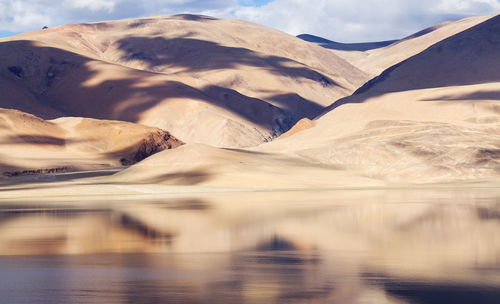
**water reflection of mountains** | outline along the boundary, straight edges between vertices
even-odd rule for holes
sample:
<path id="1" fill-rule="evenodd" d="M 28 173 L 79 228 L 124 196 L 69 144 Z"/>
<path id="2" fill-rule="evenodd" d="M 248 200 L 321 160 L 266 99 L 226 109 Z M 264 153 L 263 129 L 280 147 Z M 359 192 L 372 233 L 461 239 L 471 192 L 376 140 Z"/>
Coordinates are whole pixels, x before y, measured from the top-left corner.
<path id="1" fill-rule="evenodd" d="M 240 274 L 236 284 L 245 284 L 259 277 L 276 282 L 281 299 L 318 299 L 319 303 L 338 303 L 336 299 L 349 300 L 364 296 L 386 299 L 382 303 L 406 303 L 403 299 L 411 299 L 416 303 L 439 303 L 428 299 L 442 299 L 443 295 L 454 295 L 461 299 L 468 298 L 459 294 L 468 289 L 478 299 L 488 300 L 499 295 L 500 281 L 500 240 L 497 236 L 500 228 L 500 194 L 493 191 L 366 191 L 305 192 L 236 194 L 200 199 L 171 199 L 148 201 L 132 201 L 128 200 L 57 205 L 49 203 L 30 204 L 14 203 L 0 207 L 0 255 L 71 255 L 112 253 L 173 254 L 185 260 L 194 255 L 220 254 L 217 264 L 220 269 Z M 301 291 L 286 289 L 287 284 L 291 286 L 306 286 Z M 174 262 L 168 267 L 181 267 Z"/>

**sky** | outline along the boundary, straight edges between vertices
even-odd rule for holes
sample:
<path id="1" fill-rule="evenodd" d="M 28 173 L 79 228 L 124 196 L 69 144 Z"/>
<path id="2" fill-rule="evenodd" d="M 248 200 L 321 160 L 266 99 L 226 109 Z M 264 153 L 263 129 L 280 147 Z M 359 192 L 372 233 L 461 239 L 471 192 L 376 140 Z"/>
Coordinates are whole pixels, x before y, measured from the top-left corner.
<path id="1" fill-rule="evenodd" d="M 64 24 L 144 17 L 152 15 L 163 14 L 192 13 L 209 15 L 214 17 L 243 19 L 281 30 L 293 35 L 305 33 L 316 35 L 332 40 L 343 42 L 379 41 L 402 38 L 427 27 L 444 21 L 455 20 L 474 15 L 487 15 L 500 12 L 500 0 L 59 0 L 0 0 L 0 38 L 13 34 L 40 29 L 44 26 L 55 26 Z"/>

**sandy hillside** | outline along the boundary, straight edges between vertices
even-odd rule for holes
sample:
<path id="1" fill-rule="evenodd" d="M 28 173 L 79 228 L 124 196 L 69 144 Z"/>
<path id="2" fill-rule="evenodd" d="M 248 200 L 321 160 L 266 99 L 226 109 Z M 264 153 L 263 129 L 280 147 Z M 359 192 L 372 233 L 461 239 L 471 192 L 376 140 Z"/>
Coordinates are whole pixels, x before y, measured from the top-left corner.
<path id="1" fill-rule="evenodd" d="M 369 74 L 373 76 L 379 75 L 384 70 L 421 52 L 433 45 L 445 39 L 470 28 L 487 20 L 493 16 L 480 16 L 467 18 L 457 21 L 446 22 L 432 26 L 400 40 L 388 46 L 374 49 L 363 52 L 357 51 L 351 51 L 333 50 L 333 52 Z"/>
<path id="2" fill-rule="evenodd" d="M 316 126 L 285 139 L 263 146 L 262 150 L 290 151 L 326 164 L 341 165 L 368 177 L 398 182 L 434 182 L 458 179 L 472 179 L 498 177 L 500 170 L 500 113 L 498 105 L 500 98 L 500 29 L 500 15 L 434 45 L 425 51 L 388 70 L 359 90 L 357 94 L 339 101 L 330 107 L 329 111 L 316 121 Z"/>
<path id="3" fill-rule="evenodd" d="M 358 93 L 379 94 L 396 91 L 406 91 L 418 89 L 471 85 L 496 82 L 500 81 L 500 38 L 500 14 L 482 23 L 431 46 L 421 53 L 387 69 L 378 77 L 372 80 L 357 91 Z"/>
<path id="4" fill-rule="evenodd" d="M 349 95 L 368 79 L 368 75 L 327 50 L 281 32 L 243 21 L 216 19 L 204 16 L 176 15 L 117 21 L 62 26 L 20 35 L 0 40 L 0 87 L 5 93 L 0 98 L 0 106 L 17 109 L 49 119 L 64 116 L 73 116 L 130 121 L 157 127 L 169 131 L 183 141 L 209 144 L 219 146 L 252 146 L 268 141 L 286 131 L 303 117 L 313 118 L 336 99 Z"/>
<path id="5" fill-rule="evenodd" d="M 325 188 L 345 185 L 346 183 L 373 186 L 381 185 L 380 182 L 369 178 L 361 177 L 346 171 L 341 167 L 333 165 L 327 165 L 292 154 L 280 153 L 267 153 L 247 150 L 221 149 L 204 145 L 188 144 L 174 150 L 161 152 L 106 179 L 107 182 L 118 183 L 130 183 L 165 184 L 181 186 L 199 186 L 250 189 L 288 189 L 311 188 Z"/>
<path id="6" fill-rule="evenodd" d="M 432 89 L 390 94 L 365 100 L 361 103 L 354 103 L 341 106 L 316 121 L 313 127 L 308 126 L 297 133 L 250 150 L 231 151 L 204 146 L 198 147 L 188 145 L 178 149 L 159 153 L 115 175 L 113 181 L 121 182 L 162 183 L 177 185 L 187 185 L 246 188 L 325 188 L 343 186 L 378 186 L 386 184 L 440 183 L 498 178 L 500 174 L 500 119 L 496 100 L 464 100 L 457 103 L 434 99 L 441 97 L 443 93 L 464 92 L 487 88 L 488 84 L 474 87 L 452 87 L 444 89 Z M 489 87 L 500 85 L 496 82 Z"/>
<path id="7" fill-rule="evenodd" d="M 427 50 L 396 66 L 362 88 L 359 93 L 339 101 L 332 105 L 324 115 L 312 123 L 303 121 L 291 131 L 292 135 L 247 151 L 231 151 L 189 146 L 173 151 L 165 151 L 116 175 L 122 181 L 145 181 L 155 176 L 154 182 L 179 183 L 178 177 L 202 173 L 204 178 L 197 180 L 195 184 L 218 186 L 237 184 L 253 187 L 332 187 L 342 185 L 352 186 L 386 184 L 437 183 L 498 178 L 500 171 L 500 112 L 498 104 L 500 97 L 500 68 L 498 59 L 500 55 L 500 15 L 438 43 Z M 194 165 L 180 168 L 159 165 L 163 161 L 167 163 L 174 161 L 182 162 L 181 158 L 198 160 Z M 150 170 L 158 164 L 158 171 Z"/>
<path id="8" fill-rule="evenodd" d="M 44 120 L 32 115 L 15 110 L 0 109 L 0 177 L 35 174 L 36 173 L 55 173 L 79 170 L 102 169 L 118 167 L 135 163 L 159 151 L 180 146 L 181 142 L 167 132 L 159 129 L 125 122 L 99 120 L 83 118 L 62 118 L 51 121 Z"/>

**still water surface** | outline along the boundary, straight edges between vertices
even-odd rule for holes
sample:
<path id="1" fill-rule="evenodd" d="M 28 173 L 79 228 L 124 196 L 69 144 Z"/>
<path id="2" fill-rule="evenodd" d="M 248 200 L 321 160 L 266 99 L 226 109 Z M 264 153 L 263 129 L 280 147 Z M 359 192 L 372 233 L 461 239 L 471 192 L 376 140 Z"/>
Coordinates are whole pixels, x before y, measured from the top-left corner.
<path id="1" fill-rule="evenodd" d="M 0 206 L 0 303 L 437 303 L 500 303 L 500 192 L 486 189 L 465 191 L 451 190 L 420 190 L 351 191 L 230 194 L 188 199 L 127 199 L 86 202 L 3 202 Z"/>

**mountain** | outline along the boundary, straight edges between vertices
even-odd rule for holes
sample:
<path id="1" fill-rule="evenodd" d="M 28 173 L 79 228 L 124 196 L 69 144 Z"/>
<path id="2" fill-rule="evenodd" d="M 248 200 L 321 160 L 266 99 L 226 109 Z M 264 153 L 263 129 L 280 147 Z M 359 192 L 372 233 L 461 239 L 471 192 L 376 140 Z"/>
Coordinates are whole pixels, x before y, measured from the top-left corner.
<path id="1" fill-rule="evenodd" d="M 121 21 L 49 29 L 0 43 L 1 69 L 2 84 L 6 90 L 0 100 L 11 105 L 32 108 L 48 117 L 66 116 L 70 113 L 81 113 L 85 117 L 146 122 L 190 140 L 180 148 L 160 152 L 118 173 L 100 180 L 113 184 L 153 184 L 218 188 L 261 189 L 291 189 L 463 182 L 497 179 L 500 172 L 500 89 L 500 16 L 480 17 L 439 25 L 377 51 L 394 52 L 394 58 L 403 58 L 368 82 L 359 81 L 367 75 L 332 54 L 330 50 L 266 28 L 271 44 L 258 39 L 261 27 L 243 22 L 182 15 L 150 18 L 138 24 Z M 324 104 L 305 115 L 294 114 L 293 108 L 267 100 L 264 95 L 271 88 L 313 94 L 353 94 L 339 99 L 330 105 Z M 188 44 L 140 43 L 127 45 L 124 52 L 113 35 L 142 27 L 140 35 L 151 36 L 165 22 L 171 26 L 157 35 L 177 35 L 188 28 L 194 31 L 188 39 L 219 39 L 219 46 L 197 42 L 193 48 L 183 48 Z M 243 82 L 216 82 L 219 74 L 240 76 Z M 279 73 L 271 63 L 277 55 L 293 59 L 279 59 L 279 66 L 288 72 Z M 346 68 L 337 76 L 327 72 L 326 65 Z M 273 142 L 243 149 L 238 147 L 261 143 L 288 130 Z M 318 86 L 312 75 L 323 75 L 330 81 Z M 231 29 L 227 35 L 234 35 L 239 25 L 241 38 L 222 38 L 227 28 Z M 299 65 L 298 46 L 301 50 L 310 52 Z M 72 40 L 59 37 L 70 37 L 75 31 L 86 34 Z M 49 121 L 64 129 L 62 122 L 69 117 Z M 235 43 L 246 50 L 234 55 Z M 223 56 L 219 54 L 220 41 L 225 41 Z M 265 58 L 266 65 L 259 65 L 257 58 Z M 31 35 L 44 38 L 37 41 L 28 39 Z M 255 59 L 240 57 L 250 52 Z M 300 104 L 300 112 L 311 104 Z M 114 41 L 107 45 L 99 39 Z"/>
<path id="2" fill-rule="evenodd" d="M 420 89 L 459 86 L 464 86 L 500 82 L 500 61 L 496 59 L 500 57 L 500 14 L 482 23 L 433 45 L 422 52 L 384 71 L 380 76 L 375 78 L 357 90 L 356 94 L 364 93 L 381 94 L 386 92 L 407 91 Z"/>
<path id="3" fill-rule="evenodd" d="M 366 51 L 380 48 L 385 47 L 394 43 L 399 40 L 394 40 L 375 42 L 351 43 L 342 43 L 333 41 L 320 37 L 308 34 L 302 34 L 297 36 L 299 38 L 305 41 L 312 42 L 317 44 L 325 48 L 329 49 L 345 51 Z"/>
<path id="4" fill-rule="evenodd" d="M 481 23 L 489 19 L 494 16 L 481 16 L 477 17 L 471 17 L 456 21 L 451 21 L 438 24 L 425 29 L 413 34 L 385 47 L 369 50 L 364 52 L 348 51 L 342 51 L 332 50 L 335 54 L 347 60 L 354 65 L 372 76 L 376 76 L 388 68 L 417 54 L 423 51 L 429 47 L 441 41 Z"/>
<path id="5" fill-rule="evenodd" d="M 0 107 L 16 109 L 48 119 L 70 116 L 118 120 L 139 123 L 167 130 L 183 141 L 221 146 L 253 146 L 270 140 L 286 131 L 303 117 L 312 118 L 316 116 L 335 100 L 349 95 L 369 79 L 368 75 L 327 50 L 281 32 L 247 22 L 192 15 L 176 15 L 62 26 L 0 39 L 0 87 L 3 93 L 0 97 Z"/>
<path id="6" fill-rule="evenodd" d="M 315 126 L 269 145 L 265 150 L 291 151 L 308 159 L 326 164 L 343 166 L 346 170 L 359 172 L 362 176 L 394 182 L 433 182 L 497 177 L 500 170 L 500 119 L 498 105 L 500 98 L 500 37 L 500 15 L 494 17 L 439 42 L 420 53 L 388 69 L 362 87 L 353 95 L 338 101 L 328 108 L 322 116 L 315 121 Z"/>
<path id="7" fill-rule="evenodd" d="M 162 152 L 114 176 L 116 182 L 148 181 L 172 184 L 185 184 L 215 187 L 268 188 L 294 189 L 319 187 L 399 185 L 496 180 L 500 173 L 500 112 L 498 103 L 500 99 L 500 16 L 494 16 L 466 30 L 451 36 L 402 62 L 391 67 L 350 96 L 335 102 L 318 118 L 312 122 L 303 120 L 287 134 L 273 142 L 245 150 L 225 150 L 187 145 L 179 149 Z M 189 167 L 167 167 L 166 164 L 180 162 L 182 158 L 192 160 Z M 161 175 L 151 169 L 156 166 L 164 168 Z M 201 178 L 181 180 L 180 176 Z"/>
<path id="8" fill-rule="evenodd" d="M 178 147 L 183 144 L 169 133 L 159 129 L 131 123 L 115 121 L 107 121 L 84 118 L 65 117 L 50 121 L 44 120 L 35 116 L 15 110 L 0 109 L 0 178 L 24 175 L 51 173 L 58 173 L 82 170 L 109 169 L 133 164 L 159 151 Z"/>

